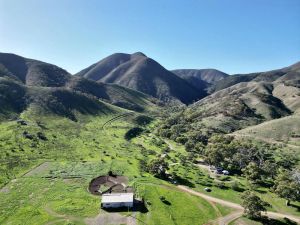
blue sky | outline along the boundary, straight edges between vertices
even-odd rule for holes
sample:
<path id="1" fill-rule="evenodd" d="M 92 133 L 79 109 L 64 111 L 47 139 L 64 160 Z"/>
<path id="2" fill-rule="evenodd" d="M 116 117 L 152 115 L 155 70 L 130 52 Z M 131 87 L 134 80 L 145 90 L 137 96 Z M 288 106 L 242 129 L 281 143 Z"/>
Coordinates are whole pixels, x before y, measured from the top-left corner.
<path id="1" fill-rule="evenodd" d="M 33 58 L 56 64 L 72 73 L 76 72 L 115 52 L 125 52 L 130 53 L 141 51 L 159 62 L 168 69 L 187 68 L 216 68 L 228 73 L 243 73 L 268 70 L 283 67 L 294 63 L 300 60 L 300 0 L 25 0 L 0 0 L 0 51 L 15 53 L 26 57 Z"/>

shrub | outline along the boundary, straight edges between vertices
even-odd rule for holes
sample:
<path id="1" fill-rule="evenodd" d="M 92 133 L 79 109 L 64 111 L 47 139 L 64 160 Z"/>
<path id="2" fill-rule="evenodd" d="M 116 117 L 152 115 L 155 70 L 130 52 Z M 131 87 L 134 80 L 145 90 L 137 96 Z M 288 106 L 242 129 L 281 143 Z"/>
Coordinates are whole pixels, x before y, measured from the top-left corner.
<path id="1" fill-rule="evenodd" d="M 138 127 L 133 127 L 135 128 L 132 128 L 126 132 L 125 137 L 126 140 L 131 140 L 131 139 L 136 137 L 140 135 L 144 130 L 142 128 Z"/>
<path id="2" fill-rule="evenodd" d="M 152 123 L 153 118 L 152 118 L 148 116 L 142 115 L 140 115 L 134 118 L 134 122 L 139 125 L 146 125 L 150 123 L 151 121 Z"/>
<path id="3" fill-rule="evenodd" d="M 235 181 L 231 183 L 231 189 L 235 191 L 241 191 L 242 190 L 239 185 L 239 182 L 237 181 Z"/>

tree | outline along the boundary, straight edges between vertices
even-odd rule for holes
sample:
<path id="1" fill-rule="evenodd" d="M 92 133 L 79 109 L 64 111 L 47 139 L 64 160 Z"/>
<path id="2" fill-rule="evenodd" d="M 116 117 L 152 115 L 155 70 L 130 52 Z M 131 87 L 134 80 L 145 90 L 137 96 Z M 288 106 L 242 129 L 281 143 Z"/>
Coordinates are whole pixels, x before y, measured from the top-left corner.
<path id="1" fill-rule="evenodd" d="M 271 178 L 273 181 L 275 177 L 277 172 L 277 167 L 279 166 L 275 165 L 277 164 L 269 160 L 267 160 L 263 163 L 262 168 L 262 170 L 264 174 L 264 179 L 266 180 L 267 178 Z"/>
<path id="2" fill-rule="evenodd" d="M 256 184 L 260 182 L 261 181 L 261 177 L 263 172 L 256 163 L 252 162 L 251 162 L 242 170 L 244 175 L 246 176 L 246 179 L 252 183 Z"/>
<path id="3" fill-rule="evenodd" d="M 242 195 L 241 197 L 242 199 L 243 200 L 241 205 L 244 207 L 244 212 L 247 217 L 254 219 L 260 219 L 261 217 L 261 213 L 262 211 L 266 211 L 266 207 L 270 206 L 268 203 L 262 200 L 256 195 L 253 192 L 249 191 L 245 191 Z"/>
<path id="4" fill-rule="evenodd" d="M 168 168 L 168 164 L 164 159 L 160 158 L 161 159 L 155 159 L 151 161 L 147 168 L 150 173 L 157 177 L 162 178 L 166 178 L 166 172 Z"/>
<path id="5" fill-rule="evenodd" d="M 210 165 L 214 165 L 219 166 L 223 161 L 223 157 L 222 153 L 219 149 L 213 148 L 208 148 L 205 153 L 205 159 Z"/>
<path id="6" fill-rule="evenodd" d="M 286 199 L 286 205 L 288 206 L 290 205 L 290 201 L 295 201 L 300 200 L 300 184 L 297 180 L 297 177 L 292 175 L 290 171 L 284 170 L 280 170 L 275 180 L 273 190 L 274 188 L 274 191 L 278 196 L 283 198 Z"/>

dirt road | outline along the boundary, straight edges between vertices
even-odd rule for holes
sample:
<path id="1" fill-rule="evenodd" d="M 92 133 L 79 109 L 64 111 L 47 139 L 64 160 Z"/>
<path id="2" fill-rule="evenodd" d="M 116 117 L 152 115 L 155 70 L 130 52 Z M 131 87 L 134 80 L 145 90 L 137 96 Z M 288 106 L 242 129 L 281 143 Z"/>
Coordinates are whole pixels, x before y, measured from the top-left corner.
<path id="1" fill-rule="evenodd" d="M 185 186 L 180 185 L 176 186 L 181 190 L 188 193 L 201 197 L 207 200 L 207 201 L 211 201 L 232 208 L 239 210 L 235 212 L 224 217 L 219 219 L 219 224 L 221 225 L 225 225 L 241 216 L 243 211 L 243 207 L 241 205 L 234 203 L 221 199 L 216 198 L 199 192 L 193 190 Z M 280 213 L 272 212 L 269 211 L 265 213 L 262 213 L 267 216 L 275 219 L 282 218 L 287 218 L 300 224 L 300 217 L 292 215 Z"/>

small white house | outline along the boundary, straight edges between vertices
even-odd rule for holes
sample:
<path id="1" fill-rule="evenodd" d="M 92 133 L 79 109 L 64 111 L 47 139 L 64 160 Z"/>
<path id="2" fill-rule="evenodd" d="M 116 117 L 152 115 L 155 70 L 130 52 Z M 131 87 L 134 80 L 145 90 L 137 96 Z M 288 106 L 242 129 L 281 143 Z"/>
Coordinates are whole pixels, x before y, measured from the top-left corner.
<path id="1" fill-rule="evenodd" d="M 102 197 L 101 207 L 104 208 L 112 208 L 127 207 L 132 208 L 134 199 L 133 193 L 112 193 L 108 194 L 103 194 Z"/>

